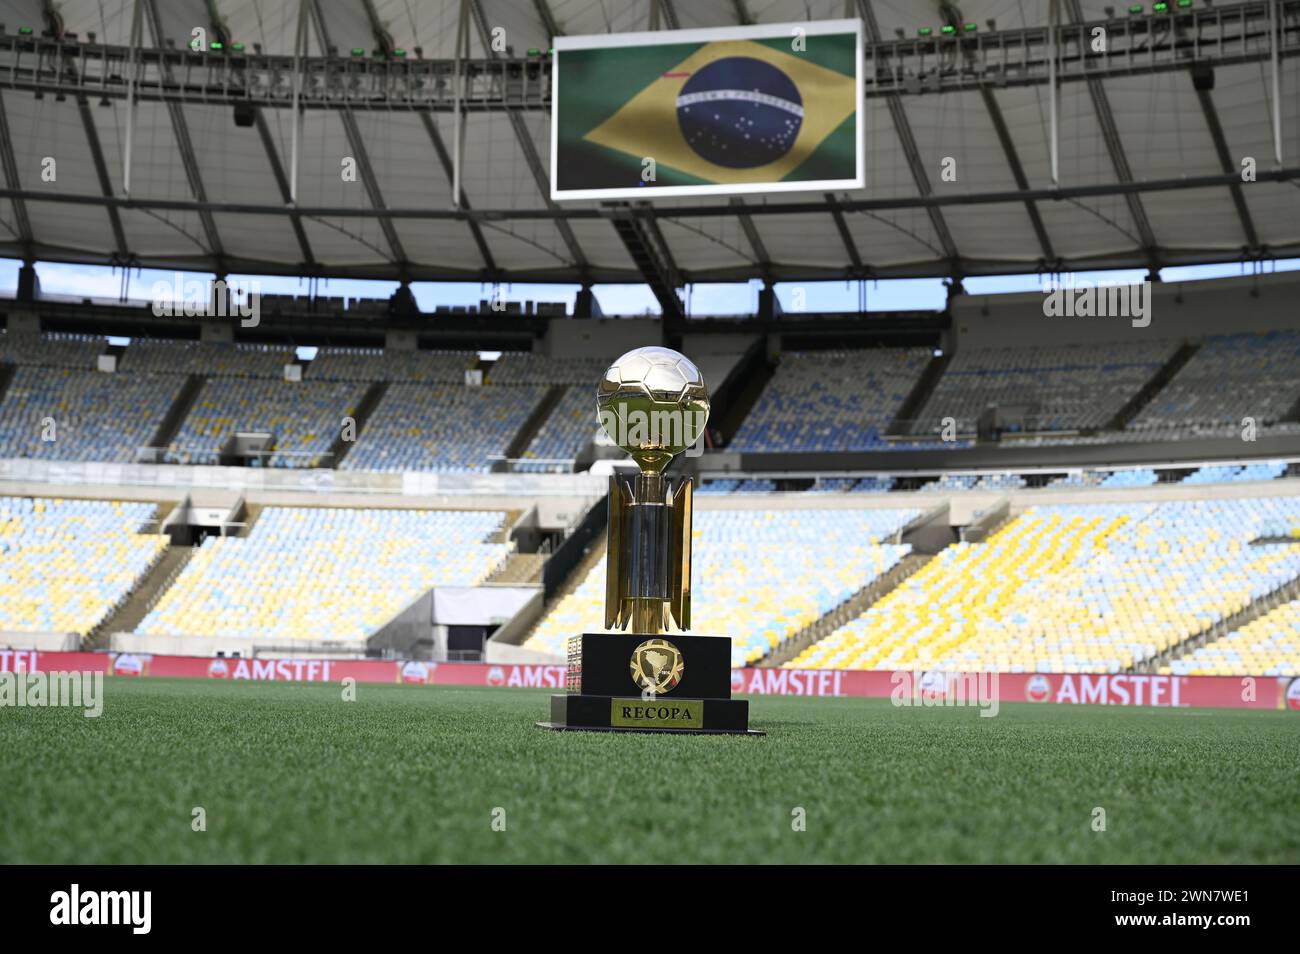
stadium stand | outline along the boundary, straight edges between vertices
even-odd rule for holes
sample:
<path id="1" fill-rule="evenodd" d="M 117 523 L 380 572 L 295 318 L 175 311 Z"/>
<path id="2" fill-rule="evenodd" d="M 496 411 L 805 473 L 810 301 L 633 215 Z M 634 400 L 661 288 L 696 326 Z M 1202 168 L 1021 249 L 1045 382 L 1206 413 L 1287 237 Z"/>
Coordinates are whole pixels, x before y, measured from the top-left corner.
<path id="1" fill-rule="evenodd" d="M 1277 479 L 1283 476 L 1286 470 L 1286 464 L 1281 461 L 1268 461 L 1243 465 L 1219 465 L 1200 468 L 1187 476 L 1182 482 L 1186 484 L 1205 484 L 1252 481 Z"/>
<path id="2" fill-rule="evenodd" d="M 959 434 L 975 431 L 979 414 L 990 405 L 1026 404 L 1038 406 L 1031 429 L 1046 431 L 1099 429 L 1105 426 L 1178 349 L 1175 342 L 1157 341 L 1134 344 L 1105 344 L 1085 346 L 1017 348 L 975 348 L 958 350 L 912 428 L 914 434 L 939 433 L 944 417 L 954 418 Z"/>
<path id="3" fill-rule="evenodd" d="M 149 372 L 163 374 L 201 374 L 216 377 L 250 377 L 283 379 L 284 367 L 297 359 L 295 349 L 287 346 L 234 343 L 153 339 L 133 339 L 122 354 L 120 369 L 124 372 Z"/>
<path id="4" fill-rule="evenodd" d="M 944 474 L 939 479 L 925 484 L 919 488 L 921 492 L 928 492 L 945 493 L 968 490 L 974 488 L 979 478 L 975 475 Z"/>
<path id="5" fill-rule="evenodd" d="M 899 410 L 917 382 L 933 353 L 927 348 L 869 349 L 832 352 L 791 352 L 782 355 L 773 376 L 730 443 L 729 450 L 755 452 L 863 451 L 889 446 L 882 440 Z"/>
<path id="6" fill-rule="evenodd" d="M 1099 486 L 1107 475 L 1097 471 L 1080 471 L 1070 473 L 1062 477 L 1051 480 L 1048 486 L 1056 488 L 1082 488 Z"/>
<path id="7" fill-rule="evenodd" d="M 149 635 L 244 636 L 271 639 L 365 639 L 433 585 L 475 585 L 486 579 L 511 551 L 510 544 L 486 542 L 502 525 L 506 514 L 492 511 L 440 511 L 269 507 L 262 512 L 247 537 L 207 537 L 176 580 L 138 626 L 136 632 Z"/>
<path id="8" fill-rule="evenodd" d="M 859 481 L 855 478 L 845 478 L 826 477 L 817 479 L 809 489 L 812 492 L 852 492 L 856 487 Z"/>
<path id="9" fill-rule="evenodd" d="M 1251 544 L 1282 526 L 1300 524 L 1300 498 L 1259 498 L 1135 504 L 1091 504 L 1031 508 L 996 532 L 985 544 L 951 544 L 925 567 L 858 617 L 786 664 L 792 668 L 905 669 L 1096 672 L 1117 672 L 1167 651 L 1300 575 L 1300 550 L 1290 545 Z"/>
<path id="10" fill-rule="evenodd" d="M 96 500 L 73 500 L 0 496 L 0 631 L 65 632 L 86 635 L 126 599 L 135 584 L 161 556 L 168 542 L 165 537 L 137 532 L 154 511 L 152 504 Z"/>
<path id="11" fill-rule="evenodd" d="M 555 357 L 533 352 L 504 352 L 488 371 L 487 378 L 494 385 L 577 385 L 590 389 L 594 388 L 617 355 L 613 354 L 606 357 Z"/>
<path id="12" fill-rule="evenodd" d="M 1200 647 L 1162 669 L 1166 674 L 1243 676 L 1248 675 L 1279 676 L 1300 676 L 1300 600 L 1291 600 L 1206 646 Z"/>
<path id="13" fill-rule="evenodd" d="M 374 349 L 321 347 L 308 367 L 306 377 L 315 380 L 374 382 L 388 381 L 433 384 L 464 384 L 466 372 L 478 362 L 477 353 L 470 351 L 409 351 Z"/>
<path id="14" fill-rule="evenodd" d="M 495 458 L 503 457 L 512 438 L 517 434 L 545 392 L 538 386 L 431 386 L 396 383 L 390 387 L 347 457 L 340 463 L 343 470 L 464 472 L 487 472 Z"/>
<path id="15" fill-rule="evenodd" d="M 206 380 L 190 412 L 165 455 L 167 462 L 185 464 L 218 464 L 223 444 L 238 431 L 270 431 L 274 436 L 274 453 L 262 466 L 286 468 L 318 467 L 328 463 L 325 455 L 340 430 L 342 419 L 354 413 L 363 391 L 359 384 L 344 382 L 290 382 L 255 378 L 245 379 L 224 377 Z"/>
<path id="16" fill-rule="evenodd" d="M 692 631 L 731 635 L 733 667 L 753 663 L 884 573 L 910 552 L 910 546 L 888 542 L 921 513 L 917 509 L 845 510 L 706 510 L 695 513 L 693 532 L 693 574 L 710 582 L 693 594 Z M 575 590 L 556 604 L 525 643 L 526 649 L 563 656 L 568 636 L 590 629 L 603 617 L 606 565 L 600 560 Z"/>
<path id="17" fill-rule="evenodd" d="M 24 336 L 12 334 L 0 331 L 0 362 L 22 366 L 28 365 L 85 369 L 95 369 L 97 358 L 105 349 L 105 339 L 101 336 L 75 335 L 55 333 L 47 333 L 36 336 Z"/>
<path id="18" fill-rule="evenodd" d="M 741 481 L 737 479 L 714 479 L 702 482 L 697 491 L 698 493 L 717 494 L 721 494 L 734 492 L 739 486 Z"/>
<path id="19" fill-rule="evenodd" d="M 0 458 L 21 458 L 72 461 L 132 462 L 136 449 L 149 443 L 184 381 L 180 378 L 149 373 L 130 375 L 60 367 L 18 366 L 0 405 Z"/>
<path id="20" fill-rule="evenodd" d="M 1137 433 L 1163 430 L 1184 435 L 1236 433 L 1248 417 L 1261 429 L 1277 428 L 1300 397 L 1300 331 L 1278 331 L 1266 334 L 1240 334 L 1209 337 L 1186 364 L 1127 427 Z"/>
<path id="21" fill-rule="evenodd" d="M 1147 468 L 1138 468 L 1127 470 L 1117 470 L 1107 476 L 1100 482 L 1099 486 L 1106 487 L 1139 487 L 1152 485 L 1158 483 L 1158 476 L 1154 470 Z"/>
<path id="22" fill-rule="evenodd" d="M 526 461 L 563 460 L 575 458 L 592 439 L 598 427 L 595 417 L 595 401 L 592 388 L 588 383 L 568 387 L 531 440 L 523 455 Z M 561 472 L 569 468 L 555 464 L 530 464 L 526 462 L 519 465 L 520 470 L 552 470 Z"/>

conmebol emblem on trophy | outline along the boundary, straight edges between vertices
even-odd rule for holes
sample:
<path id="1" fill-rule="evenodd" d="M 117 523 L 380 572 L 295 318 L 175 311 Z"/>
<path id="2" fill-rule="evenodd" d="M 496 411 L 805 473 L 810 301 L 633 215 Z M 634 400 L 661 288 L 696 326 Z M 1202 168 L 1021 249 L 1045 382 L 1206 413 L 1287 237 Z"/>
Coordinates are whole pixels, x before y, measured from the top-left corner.
<path id="1" fill-rule="evenodd" d="M 609 482 L 605 627 L 615 632 L 581 634 L 569 638 L 566 694 L 552 696 L 551 721 L 537 724 L 552 729 L 761 734 L 748 728 L 748 702 L 731 698 L 730 638 L 687 634 L 691 624 L 691 545 L 692 479 L 664 474 L 672 459 L 696 443 L 708 422 L 709 400 L 702 374 L 686 356 L 664 347 L 645 347 L 628 352 L 610 366 L 597 387 L 598 420 L 611 439 L 634 459 L 640 471 L 632 479 L 612 475 Z"/>

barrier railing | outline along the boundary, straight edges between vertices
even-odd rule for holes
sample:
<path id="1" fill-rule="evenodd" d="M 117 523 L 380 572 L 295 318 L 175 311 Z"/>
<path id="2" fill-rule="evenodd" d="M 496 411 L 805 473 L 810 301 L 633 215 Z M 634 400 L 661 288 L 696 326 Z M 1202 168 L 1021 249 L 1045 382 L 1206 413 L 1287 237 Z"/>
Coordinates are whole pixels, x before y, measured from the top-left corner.
<path id="1" fill-rule="evenodd" d="M 317 469 L 269 469 L 220 466 L 123 463 L 67 462 L 24 459 L 0 459 L 0 484 L 25 482 L 74 485 L 113 485 L 190 490 L 279 491 L 318 493 L 392 494 L 410 496 L 457 495 L 501 495 L 525 497 L 562 496 L 601 497 L 606 491 L 606 480 L 586 474 L 502 473 L 437 473 L 415 472 L 387 473 Z"/>

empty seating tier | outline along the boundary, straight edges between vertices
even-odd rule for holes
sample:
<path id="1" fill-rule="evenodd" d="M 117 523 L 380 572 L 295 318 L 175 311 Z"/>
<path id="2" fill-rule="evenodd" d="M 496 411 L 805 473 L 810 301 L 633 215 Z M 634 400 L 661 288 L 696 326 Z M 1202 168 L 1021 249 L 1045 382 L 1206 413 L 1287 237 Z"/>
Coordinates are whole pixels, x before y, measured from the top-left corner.
<path id="1" fill-rule="evenodd" d="M 342 463 L 342 469 L 380 471 L 487 472 L 494 459 L 502 457 L 546 390 L 536 386 L 500 387 L 435 386 L 391 384 L 351 451 Z"/>
<path id="2" fill-rule="evenodd" d="M 344 417 L 353 415 L 364 390 L 362 385 L 349 382 L 292 382 L 260 378 L 243 379 L 223 377 L 205 381 L 187 418 L 166 452 L 165 459 L 173 464 L 218 464 L 224 444 L 238 432 L 269 432 L 274 436 L 273 454 L 263 462 L 260 457 L 253 463 L 271 467 L 294 468 L 328 466 L 328 449 L 342 430 Z"/>
<path id="3" fill-rule="evenodd" d="M 1196 649 L 1171 663 L 1165 670 L 1176 675 L 1281 676 L 1300 676 L 1300 600 L 1292 600 L 1205 646 Z"/>
<path id="4" fill-rule="evenodd" d="M 1173 355 L 1177 347 L 1175 342 L 1156 341 L 1137 344 L 1107 344 L 1060 347 L 959 349 L 912 427 L 913 434 L 939 434 L 945 418 L 952 418 L 959 433 L 974 432 L 979 415 L 989 406 L 1022 405 L 1028 424 L 1022 429 L 1041 431 L 1098 429 L 1108 424 Z"/>
<path id="5" fill-rule="evenodd" d="M 433 585 L 462 586 L 480 584 L 508 556 L 510 544 L 486 542 L 501 527 L 505 516 L 502 512 L 299 508 L 270 507 L 262 512 L 247 537 L 207 538 L 172 585 L 136 630 L 151 635 L 244 636 L 268 640 L 301 639 L 365 639 Z"/>
<path id="6" fill-rule="evenodd" d="M 162 554 L 167 544 L 166 537 L 139 533 L 141 525 L 155 513 L 153 504 L 110 501 L 0 497 L 0 631 L 71 633 L 84 636 L 109 616 Z"/>
<path id="7" fill-rule="evenodd" d="M 794 353 L 783 354 L 773 376 L 737 432 L 728 449 L 746 452 L 862 451 L 885 446 L 883 438 L 898 411 L 911 392 L 932 355 L 930 350 L 923 348 Z"/>
<path id="8" fill-rule="evenodd" d="M 1278 426 L 1300 399 L 1300 332 L 1280 331 L 1271 333 L 1227 335 L 1208 338 L 1186 364 L 1129 425 L 1127 430 L 1141 432 L 1160 430 L 1212 435 L 1239 433 L 1247 417 L 1260 429 Z"/>
<path id="9" fill-rule="evenodd" d="M 1116 672 L 1159 655 L 1300 576 L 1300 549 L 1290 545 L 1251 543 L 1300 516 L 1300 498 L 1263 498 L 1242 500 L 1173 501 L 1159 504 L 1107 504 L 1033 507 L 981 544 L 956 543 L 858 617 L 803 652 L 790 666 L 796 668 Z"/>
<path id="10" fill-rule="evenodd" d="M 0 405 L 0 458 L 22 458 L 67 461 L 133 462 L 137 449 L 149 444 L 183 383 L 183 378 L 154 374 L 109 374 L 91 370 L 24 366 L 17 368 Z"/>

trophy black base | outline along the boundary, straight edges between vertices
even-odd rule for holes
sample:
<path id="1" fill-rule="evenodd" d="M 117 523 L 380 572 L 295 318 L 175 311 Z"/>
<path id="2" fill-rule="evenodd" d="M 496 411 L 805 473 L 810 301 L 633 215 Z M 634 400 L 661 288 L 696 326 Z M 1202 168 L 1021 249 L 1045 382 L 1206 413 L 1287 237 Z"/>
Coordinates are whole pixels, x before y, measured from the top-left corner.
<path id="1" fill-rule="evenodd" d="M 753 735 L 760 736 L 766 733 L 748 728 L 749 701 L 731 699 L 730 638 L 679 634 L 653 636 L 619 633 L 577 635 L 569 641 L 566 693 L 551 696 L 551 720 L 535 723 L 540 727 L 556 730 Z"/>
<path id="2" fill-rule="evenodd" d="M 761 736 L 766 733 L 748 728 L 748 701 L 727 699 L 693 699 L 660 697 L 644 702 L 641 697 L 618 697 L 572 694 L 557 694 L 551 696 L 551 721 L 535 723 L 540 727 L 555 730 L 599 731 L 680 734 L 723 734 Z"/>

